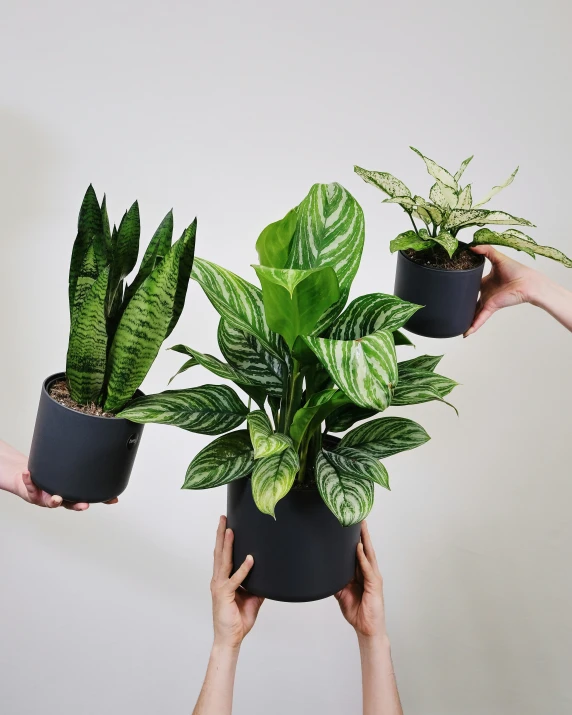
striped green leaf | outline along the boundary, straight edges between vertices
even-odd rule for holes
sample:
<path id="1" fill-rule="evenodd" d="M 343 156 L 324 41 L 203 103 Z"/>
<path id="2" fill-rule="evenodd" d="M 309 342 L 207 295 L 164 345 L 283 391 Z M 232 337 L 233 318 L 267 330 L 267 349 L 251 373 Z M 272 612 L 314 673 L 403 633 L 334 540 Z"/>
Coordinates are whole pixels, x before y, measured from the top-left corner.
<path id="1" fill-rule="evenodd" d="M 400 331 L 394 331 L 393 334 L 395 345 L 398 346 L 403 345 L 415 347 L 413 343 L 405 334 Z"/>
<path id="2" fill-rule="evenodd" d="M 358 523 L 365 519 L 373 507 L 374 495 L 373 482 L 366 479 L 360 479 L 348 478 L 337 471 L 321 452 L 316 457 L 316 481 L 318 489 L 325 503 L 343 526 L 350 526 Z"/>
<path id="3" fill-rule="evenodd" d="M 451 258 L 457 249 L 458 245 L 458 240 L 451 234 L 447 231 L 441 230 L 437 236 L 433 237 L 433 240 L 438 244 L 442 246 Z"/>
<path id="4" fill-rule="evenodd" d="M 398 362 L 398 369 L 400 377 L 406 371 L 411 370 L 434 371 L 443 357 L 443 355 L 439 356 L 422 355 L 405 361 Z"/>
<path id="5" fill-rule="evenodd" d="M 179 240 L 183 245 L 178 263 L 177 278 L 177 282 L 173 304 L 171 319 L 167 329 L 166 338 L 170 335 L 176 326 L 181 315 L 185 304 L 189 282 L 194 262 L 197 225 L 197 219 L 195 218 L 191 225 L 186 228 Z"/>
<path id="6" fill-rule="evenodd" d="M 388 173 L 367 170 L 355 165 L 353 170 L 366 182 L 378 188 L 391 197 L 402 196 L 411 197 L 411 192 L 406 185 L 395 177 Z"/>
<path id="7" fill-rule="evenodd" d="M 559 250 L 546 246 L 541 246 L 537 244 L 529 237 L 512 229 L 499 233 L 484 228 L 477 231 L 473 237 L 473 243 L 477 245 L 481 245 L 485 244 L 507 246 L 527 253 L 532 256 L 539 255 L 558 261 L 567 267 L 572 267 L 572 260 Z"/>
<path id="8" fill-rule="evenodd" d="M 295 414 L 290 429 L 290 435 L 294 441 L 294 445 L 298 447 L 307 431 L 319 426 L 326 418 L 331 413 L 348 402 L 347 396 L 339 390 L 333 389 L 325 389 L 310 396 L 302 408 L 298 409 Z"/>
<path id="9" fill-rule="evenodd" d="M 279 433 L 274 433 L 269 418 L 263 410 L 259 410 L 248 413 L 247 421 L 249 432 L 254 449 L 254 459 L 258 459 L 270 457 L 279 454 L 292 445 L 291 439 L 286 435 Z"/>
<path id="10" fill-rule="evenodd" d="M 474 205 L 474 209 L 487 203 L 496 195 L 505 188 L 509 186 L 513 182 L 516 175 L 518 173 L 519 167 L 517 167 L 504 183 L 493 187 L 489 192 L 484 198 Z"/>
<path id="11" fill-rule="evenodd" d="M 109 289 L 107 302 L 108 308 L 113 304 L 118 289 L 123 280 L 129 275 L 136 265 L 139 250 L 140 230 L 140 218 L 138 202 L 136 200 L 122 218 L 113 243 L 113 254 L 109 284 Z"/>
<path id="12" fill-rule="evenodd" d="M 264 307 L 261 290 L 235 274 L 215 264 L 200 258 L 196 258 L 191 277 L 199 283 L 212 304 L 220 315 L 231 325 L 256 337 L 262 347 L 280 359 L 283 355 L 283 350 L 280 337 L 269 328 L 264 315 Z"/>
<path id="13" fill-rule="evenodd" d="M 423 403 L 431 401 L 439 401 L 451 407 L 459 415 L 457 408 L 449 402 L 443 399 L 439 392 L 433 387 L 426 385 L 402 385 L 399 390 L 398 396 L 393 400 L 392 405 L 397 406 L 403 406 Z"/>
<path id="14" fill-rule="evenodd" d="M 77 316 L 81 309 L 86 298 L 89 294 L 100 273 L 100 269 L 95 252 L 95 238 L 93 238 L 86 251 L 83 262 L 77 274 L 72 308 L 71 309 L 71 323 L 72 327 Z"/>
<path id="15" fill-rule="evenodd" d="M 309 337 L 303 338 L 316 355 L 334 382 L 347 396 L 352 402 L 360 406 L 383 410 L 390 404 L 393 391 L 398 379 L 394 340 L 390 331 L 380 330 L 358 340 L 337 340 Z"/>
<path id="16" fill-rule="evenodd" d="M 386 468 L 376 459 L 363 452 L 359 449 L 345 448 L 339 448 L 334 451 L 321 450 L 326 458 L 338 473 L 346 477 L 354 479 L 363 479 L 372 481 L 389 490 L 389 477 Z"/>
<path id="17" fill-rule="evenodd" d="M 217 438 L 197 454 L 188 467 L 183 489 L 206 489 L 221 486 L 251 473 L 255 463 L 248 430 L 239 430 Z"/>
<path id="18" fill-rule="evenodd" d="M 179 375 L 185 372 L 191 368 L 200 364 L 195 358 L 191 358 L 185 362 L 181 367 L 169 380 L 168 385 Z"/>
<path id="19" fill-rule="evenodd" d="M 429 441 L 430 437 L 421 425 L 409 419 L 397 417 L 383 417 L 363 424 L 346 434 L 342 439 L 336 451 L 349 448 L 359 450 L 362 454 L 366 454 L 375 459 L 383 459 L 398 453 L 416 448 Z"/>
<path id="20" fill-rule="evenodd" d="M 459 188 L 457 180 L 445 169 L 429 158 L 425 156 L 417 149 L 413 147 L 410 147 L 413 151 L 421 157 L 425 163 L 429 174 L 432 176 L 442 185 L 457 192 Z"/>
<path id="21" fill-rule="evenodd" d="M 143 380 L 154 361 L 163 342 L 168 333 L 178 288 L 178 275 L 180 263 L 194 237 L 186 234 L 172 246 L 167 255 L 144 281 L 127 306 L 118 325 L 109 353 L 108 366 L 107 395 L 104 407 L 110 411 L 117 411 L 130 399 Z"/>
<path id="22" fill-rule="evenodd" d="M 331 413 L 326 419 L 326 429 L 331 432 L 343 432 L 352 427 L 355 423 L 369 418 L 375 415 L 378 411 L 374 409 L 360 407 L 351 403 L 342 406 Z"/>
<path id="23" fill-rule="evenodd" d="M 426 250 L 434 246 L 435 244 L 431 239 L 427 240 L 422 238 L 413 230 L 409 230 L 400 234 L 390 242 L 390 251 L 393 253 L 399 251 L 411 249 L 415 251 L 421 251 Z"/>
<path id="24" fill-rule="evenodd" d="M 437 390 L 441 397 L 447 396 L 459 383 L 447 377 L 437 374 L 431 370 L 417 369 L 413 369 L 410 367 L 399 372 L 399 383 L 394 393 L 394 400 L 391 404 L 399 404 L 399 387 L 405 388 L 416 385 L 420 385 L 429 386 Z"/>
<path id="25" fill-rule="evenodd" d="M 474 157 L 473 155 L 466 159 L 462 162 L 460 167 L 456 173 L 455 172 L 454 178 L 457 182 L 460 180 L 463 174 L 467 167 Z"/>
<path id="26" fill-rule="evenodd" d="M 244 374 L 213 356 L 208 354 L 204 354 L 200 352 L 183 345 L 176 345 L 169 349 L 189 356 L 193 359 L 200 365 L 221 378 L 230 380 L 239 385 L 250 385 L 255 386 L 258 384 L 252 381 L 248 375 Z M 192 368 L 192 365 L 187 366 Z"/>
<path id="27" fill-rule="evenodd" d="M 287 268 L 308 269 L 331 266 L 337 275 L 340 292 L 340 297 L 324 314 L 317 325 L 316 333 L 321 332 L 342 309 L 348 298 L 350 287 L 359 266 L 363 247 L 365 231 L 363 211 L 352 195 L 341 184 L 315 184 L 298 208 L 297 228 L 292 241 Z"/>
<path id="28" fill-rule="evenodd" d="M 463 188 L 459 195 L 459 196 L 456 208 L 463 209 L 470 209 L 472 206 L 472 189 L 470 184 L 469 184 Z"/>
<path id="29" fill-rule="evenodd" d="M 270 329 L 283 336 L 291 350 L 297 337 L 312 334 L 325 311 L 340 299 L 340 291 L 336 274 L 331 266 L 306 270 L 288 269 L 279 269 L 254 265 L 255 270 L 261 283 L 266 320 Z"/>
<path id="30" fill-rule="evenodd" d="M 84 300 L 76 315 L 71 329 L 66 362 L 66 375 L 71 398 L 80 404 L 99 403 L 105 377 L 107 344 L 108 340 L 106 327 L 105 304 L 109 274 L 109 268 L 102 271 Z"/>
<path id="31" fill-rule="evenodd" d="M 403 300 L 395 296 L 379 293 L 374 293 L 361 296 L 352 301 L 346 309 L 332 324 L 326 332 L 325 337 L 336 340 L 356 340 L 381 329 L 387 330 L 392 332 L 404 325 L 421 306 Z"/>
<path id="32" fill-rule="evenodd" d="M 449 216 L 444 226 L 444 230 L 458 229 L 464 227 L 477 225 L 482 226 L 487 225 L 514 225 L 535 226 L 526 219 L 513 216 L 507 213 L 500 211 L 491 211 L 483 209 L 474 209 L 454 209 Z"/>
<path id="33" fill-rule="evenodd" d="M 221 434 L 237 427 L 245 420 L 248 410 L 233 390 L 225 385 L 205 385 L 199 387 L 177 390 L 169 390 L 161 393 L 139 397 L 134 400 L 120 412 L 119 416 L 137 423 L 152 423 L 176 426 L 191 432 L 209 435 Z"/>
<path id="34" fill-rule="evenodd" d="M 300 466 L 297 451 L 289 446 L 284 451 L 256 460 L 252 475 L 252 492 L 255 503 L 260 511 L 275 518 L 275 507 L 278 501 L 287 495 L 291 489 Z"/>
<path id="35" fill-rule="evenodd" d="M 276 268 L 284 268 L 287 262 L 291 244 L 297 223 L 297 207 L 288 212 L 284 218 L 267 226 L 261 233 L 256 243 L 256 247 L 261 265 Z"/>
<path id="36" fill-rule="evenodd" d="M 106 195 L 104 194 L 101 205 L 101 210 L 102 232 L 105 247 L 108 260 L 112 255 L 113 245 L 112 241 L 109 218 L 108 216 Z"/>

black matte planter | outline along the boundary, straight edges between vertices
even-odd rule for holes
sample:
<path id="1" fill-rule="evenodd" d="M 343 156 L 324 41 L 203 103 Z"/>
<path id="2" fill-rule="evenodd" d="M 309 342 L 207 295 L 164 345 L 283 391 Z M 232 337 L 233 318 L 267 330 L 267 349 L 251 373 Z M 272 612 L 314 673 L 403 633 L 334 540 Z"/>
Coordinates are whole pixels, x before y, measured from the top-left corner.
<path id="1" fill-rule="evenodd" d="M 66 501 L 95 503 L 106 501 L 120 495 L 127 486 L 144 426 L 124 419 L 94 416 L 75 411 L 60 404 L 50 397 L 49 388 L 56 381 L 65 377 L 64 372 L 48 377 L 43 383 L 29 460 L 29 468 L 33 482 L 48 493 L 59 495 Z"/>
<path id="2" fill-rule="evenodd" d="M 481 255 L 481 263 L 474 268 L 463 270 L 447 270 L 425 266 L 417 263 L 406 256 L 404 252 L 398 252 L 394 293 L 401 299 L 424 306 L 411 317 L 404 327 L 408 331 L 423 336 L 435 338 L 451 338 L 462 334 L 471 326 L 475 313 L 485 260 Z"/>
<path id="3" fill-rule="evenodd" d="M 332 595 L 344 587 L 354 576 L 356 564 L 356 551 L 360 536 L 360 523 L 350 527 L 342 527 L 323 501 L 317 488 L 293 489 L 276 505 L 276 520 L 258 510 L 252 496 L 250 477 L 229 483 L 227 494 L 227 525 L 234 530 L 234 543 L 233 562 L 236 570 L 249 553 L 254 556 L 254 565 L 243 585 L 251 593 L 278 601 L 303 602 L 321 599 Z"/>

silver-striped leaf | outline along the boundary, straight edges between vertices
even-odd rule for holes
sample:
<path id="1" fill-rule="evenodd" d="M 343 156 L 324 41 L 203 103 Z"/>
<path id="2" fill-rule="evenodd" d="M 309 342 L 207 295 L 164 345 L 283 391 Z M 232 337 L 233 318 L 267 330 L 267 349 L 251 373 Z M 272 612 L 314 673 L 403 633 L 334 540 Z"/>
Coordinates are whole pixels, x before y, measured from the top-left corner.
<path id="1" fill-rule="evenodd" d="M 572 267 L 572 259 L 557 249 L 551 247 L 538 245 L 529 238 L 523 235 L 515 235 L 515 231 L 498 233 L 485 228 L 477 231 L 473 237 L 473 243 L 477 245 L 484 245 L 482 244 L 507 246 L 527 253 L 532 256 L 539 255 L 552 259 L 561 263 L 567 267 Z"/>
<path id="2" fill-rule="evenodd" d="M 374 293 L 361 296 L 352 301 L 340 316 L 338 316 L 323 336 L 336 340 L 356 340 L 381 329 L 392 332 L 403 326 L 422 306 L 407 302 L 395 296 L 379 293 Z"/>
<path id="3" fill-rule="evenodd" d="M 457 408 L 452 404 L 444 399 L 436 388 L 426 384 L 415 384 L 413 385 L 406 385 L 400 386 L 397 397 L 394 396 L 392 403 L 393 406 L 405 406 L 415 404 L 419 404 L 432 401 L 439 401 L 451 407 L 459 415 Z"/>
<path id="4" fill-rule="evenodd" d="M 410 367 L 399 373 L 399 386 L 404 388 L 415 385 L 427 385 L 437 390 L 442 397 L 447 396 L 459 383 L 445 376 L 440 375 L 431 370 L 421 369 L 413 369 Z M 397 387 L 394 394 L 399 392 Z M 391 404 L 397 404 L 395 401 Z"/>
<path id="5" fill-rule="evenodd" d="M 374 409 L 360 407 L 351 403 L 340 407 L 330 414 L 326 419 L 326 429 L 330 432 L 343 432 L 347 430 L 356 423 L 374 416 L 378 411 Z"/>
<path id="6" fill-rule="evenodd" d="M 200 365 L 219 377 L 232 381 L 239 385 L 247 385 L 255 386 L 259 385 L 247 375 L 209 354 L 205 354 L 183 345 L 174 345 L 170 350 L 187 355 L 193 359 Z"/>
<path id="7" fill-rule="evenodd" d="M 374 495 L 374 483 L 366 479 L 356 479 L 342 476 L 320 451 L 316 458 L 315 469 L 317 486 L 321 496 L 327 506 L 336 517 L 342 526 L 350 526 L 358 523 L 365 519 L 373 507 Z"/>
<path id="8" fill-rule="evenodd" d="M 487 203 L 496 195 L 505 188 L 509 186 L 513 182 L 516 175 L 518 173 L 519 167 L 517 167 L 504 183 L 493 187 L 486 196 L 477 203 L 473 205 L 475 209 Z"/>
<path id="9" fill-rule="evenodd" d="M 250 435 L 254 450 L 254 456 L 255 460 L 279 454 L 292 445 L 292 440 L 286 435 L 279 433 L 274 433 L 269 419 L 266 413 L 262 409 L 248 413 L 247 418 L 247 422 Z"/>
<path id="10" fill-rule="evenodd" d="M 399 375 L 401 376 L 403 372 L 410 370 L 434 371 L 444 356 L 437 356 L 423 355 L 404 361 L 398 362 L 398 367 Z"/>
<path id="11" fill-rule="evenodd" d="M 183 489 L 204 489 L 217 487 L 246 476 L 251 473 L 255 464 L 249 435 L 247 430 L 239 430 L 217 438 L 198 453 L 191 462 L 186 473 Z"/>
<path id="12" fill-rule="evenodd" d="M 416 448 L 429 441 L 430 437 L 422 426 L 409 419 L 394 416 L 376 419 L 359 426 L 345 435 L 338 446 L 338 450 L 347 448 L 358 449 L 362 453 L 376 459 L 383 459 L 401 452 Z"/>
<path id="13" fill-rule="evenodd" d="M 294 483 L 296 475 L 300 467 L 299 458 L 297 452 L 291 445 L 280 453 L 258 459 L 255 463 L 252 475 L 252 494 L 256 505 L 260 511 L 275 518 L 275 507 L 278 501 L 287 495 Z"/>
<path id="14" fill-rule="evenodd" d="M 372 481 L 389 490 L 389 476 L 384 465 L 359 449 L 347 448 L 339 448 L 334 451 L 321 450 L 324 455 L 337 472 L 345 477 L 356 479 L 364 479 Z"/>
<path id="15" fill-rule="evenodd" d="M 391 197 L 402 196 L 411 197 L 411 192 L 405 184 L 389 173 L 367 170 L 356 165 L 354 168 L 355 173 L 362 178 L 365 182 L 370 184 L 381 190 Z"/>
<path id="16" fill-rule="evenodd" d="M 414 147 L 410 147 L 413 151 L 421 157 L 425 163 L 429 174 L 435 178 L 441 184 L 457 192 L 459 188 L 457 180 L 445 169 L 429 158 L 423 155 L 419 150 Z"/>

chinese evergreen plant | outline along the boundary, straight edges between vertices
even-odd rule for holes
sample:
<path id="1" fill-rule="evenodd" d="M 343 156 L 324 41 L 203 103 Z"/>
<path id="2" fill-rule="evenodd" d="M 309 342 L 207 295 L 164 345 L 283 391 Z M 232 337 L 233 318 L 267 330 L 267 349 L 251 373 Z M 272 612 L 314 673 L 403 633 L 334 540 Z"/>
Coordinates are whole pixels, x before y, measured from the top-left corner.
<path id="1" fill-rule="evenodd" d="M 427 200 L 411 192 L 403 182 L 386 172 L 370 171 L 355 165 L 355 172 L 365 181 L 377 187 L 390 197 L 383 202 L 399 204 L 409 216 L 413 228 L 401 234 L 390 242 L 391 253 L 400 250 L 427 251 L 444 249 L 451 258 L 459 249 L 458 233 L 462 230 L 478 226 L 483 227 L 488 225 L 535 226 L 527 220 L 501 211 L 482 209 L 494 196 L 512 183 L 518 171 L 518 167 L 504 183 L 493 187 L 482 200 L 473 204 L 471 183 L 461 187 L 460 181 L 473 156 L 463 161 L 457 172 L 453 175 L 413 147 L 410 148 L 425 161 L 428 172 L 435 180 Z M 490 244 L 510 247 L 528 254 L 535 258 L 536 254 L 551 258 L 572 268 L 572 260 L 557 249 L 539 245 L 529 236 L 517 229 L 509 228 L 500 233 L 485 227 L 475 231 L 470 245 Z M 424 228 L 419 228 L 419 222 Z"/>
<path id="2" fill-rule="evenodd" d="M 183 308 L 193 263 L 196 231 L 196 219 L 183 233 L 180 239 L 172 245 L 173 216 L 171 211 L 166 215 L 149 243 L 134 280 L 128 286 L 125 280 L 135 267 L 139 250 L 140 226 L 139 208 L 136 201 L 125 213 L 118 228 L 110 229 L 105 195 L 101 205 L 91 184 L 83 200 L 79 215 L 77 236 L 73 247 L 69 277 L 70 332 L 67 356 L 66 375 L 70 396 L 79 404 L 95 404 L 112 413 L 117 412 L 132 398 L 154 361 L 163 342 L 176 326 Z"/>
<path id="3" fill-rule="evenodd" d="M 361 207 L 343 186 L 315 184 L 300 205 L 263 230 L 257 242 L 259 264 L 254 266 L 261 288 L 209 261 L 196 258 L 192 277 L 198 282 L 219 314 L 218 343 L 225 361 L 180 344 L 173 349 L 189 357 L 179 373 L 197 364 L 236 384 L 250 396 L 248 408 L 229 385 L 211 385 L 165 392 L 137 399 L 120 414 L 136 422 L 170 424 L 200 434 L 221 435 L 195 456 L 188 468 L 183 488 L 200 489 L 218 486 L 251 475 L 253 497 L 260 511 L 274 516 L 276 503 L 298 482 L 314 481 L 325 503 L 345 527 L 363 520 L 373 505 L 374 483 L 389 489 L 388 471 L 379 460 L 423 444 L 430 438 L 421 425 L 398 416 L 373 418 L 393 405 L 401 406 L 443 399 L 457 383 L 434 372 L 440 357 L 423 356 L 398 363 L 395 345 L 411 344 L 399 329 L 420 306 L 380 293 L 360 296 L 343 309 L 360 262 L 364 240 L 364 220 Z M 343 432 L 367 419 L 340 439 L 332 439 L 329 434 Z M 236 429 L 246 420 L 247 429 Z M 250 410 L 252 400 L 258 409 Z"/>

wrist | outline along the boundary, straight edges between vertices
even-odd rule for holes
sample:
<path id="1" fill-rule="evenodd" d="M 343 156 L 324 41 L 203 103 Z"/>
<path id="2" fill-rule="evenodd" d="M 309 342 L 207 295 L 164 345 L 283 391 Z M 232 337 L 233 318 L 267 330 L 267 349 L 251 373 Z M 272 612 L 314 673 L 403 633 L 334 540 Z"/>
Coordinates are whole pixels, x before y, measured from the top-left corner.
<path id="1" fill-rule="evenodd" d="M 545 310 L 554 302 L 554 299 L 562 289 L 561 287 L 542 274 L 537 274 L 536 280 L 532 281 L 527 290 L 526 299 L 530 304 Z"/>
<path id="2" fill-rule="evenodd" d="M 390 641 L 387 632 L 383 631 L 372 635 L 366 635 L 356 631 L 360 652 L 384 649 L 390 650 Z"/>
<path id="3" fill-rule="evenodd" d="M 237 659 L 240 651 L 241 643 L 232 643 L 223 639 L 217 638 L 215 637 L 211 650 L 211 654 L 218 657 L 233 658 Z"/>

